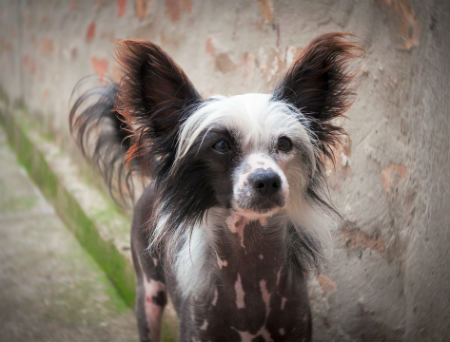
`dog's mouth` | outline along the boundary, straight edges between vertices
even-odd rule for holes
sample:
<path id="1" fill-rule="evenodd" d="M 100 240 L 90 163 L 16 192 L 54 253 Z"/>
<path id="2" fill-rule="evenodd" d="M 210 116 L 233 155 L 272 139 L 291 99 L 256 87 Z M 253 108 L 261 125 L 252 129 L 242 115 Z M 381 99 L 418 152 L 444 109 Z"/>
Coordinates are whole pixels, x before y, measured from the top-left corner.
<path id="1" fill-rule="evenodd" d="M 256 219 L 269 217 L 284 209 L 286 205 L 286 194 L 280 190 L 278 193 L 267 196 L 252 192 L 253 191 L 244 190 L 238 193 L 232 203 L 233 210 L 240 215 L 250 219 Z"/>

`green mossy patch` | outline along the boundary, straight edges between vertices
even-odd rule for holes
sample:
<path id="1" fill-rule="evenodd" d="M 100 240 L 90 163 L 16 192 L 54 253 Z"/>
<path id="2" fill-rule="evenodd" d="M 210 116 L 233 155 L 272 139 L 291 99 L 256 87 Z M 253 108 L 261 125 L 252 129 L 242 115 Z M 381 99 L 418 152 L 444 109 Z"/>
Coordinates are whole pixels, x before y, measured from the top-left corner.
<path id="1" fill-rule="evenodd" d="M 30 176 L 37 184 L 47 199 L 51 201 L 58 213 L 73 232 L 83 246 L 93 257 L 104 270 L 123 298 L 126 304 L 132 307 L 135 301 L 135 275 L 131 264 L 117 249 L 112 241 L 105 241 L 100 237 L 94 220 L 87 216 L 79 204 L 69 192 L 60 185 L 58 178 L 50 168 L 43 154 L 33 144 L 26 133 L 32 126 L 23 122 L 18 123 L 17 116 L 6 115 L 1 114 L 7 130 L 10 144 L 15 151 L 19 161 L 25 168 Z M 102 217 L 106 219 L 107 213 L 103 213 Z M 108 212 L 112 216 L 112 209 Z"/>
<path id="2" fill-rule="evenodd" d="M 16 153 L 18 159 L 34 182 L 38 185 L 44 195 L 53 205 L 58 214 L 72 231 L 80 243 L 104 271 L 108 278 L 114 285 L 114 289 L 120 294 L 121 298 L 115 305 L 119 307 L 125 304 L 132 308 L 135 303 L 135 274 L 130 260 L 120 252 L 111 237 L 107 238 L 100 235 L 98 227 L 112 223 L 120 214 L 120 210 L 115 202 L 111 200 L 106 200 L 106 207 L 96 212 L 90 214 L 86 213 L 77 200 L 64 186 L 47 162 L 45 156 L 33 142 L 30 132 L 36 133 L 36 127 L 29 119 L 23 102 L 17 100 L 14 109 L 11 113 L 3 113 L 0 108 L 0 118 L 6 129 L 10 145 Z M 165 315 L 162 324 L 162 334 L 161 339 L 165 341 L 177 341 L 176 324 L 171 317 Z M 33 205 L 32 201 L 25 203 L 10 204 L 25 207 Z M 117 298 L 112 291 L 106 295 L 111 298 Z M 46 136 L 46 140 L 51 139 L 50 135 Z M 129 229 L 129 223 L 123 229 Z"/>

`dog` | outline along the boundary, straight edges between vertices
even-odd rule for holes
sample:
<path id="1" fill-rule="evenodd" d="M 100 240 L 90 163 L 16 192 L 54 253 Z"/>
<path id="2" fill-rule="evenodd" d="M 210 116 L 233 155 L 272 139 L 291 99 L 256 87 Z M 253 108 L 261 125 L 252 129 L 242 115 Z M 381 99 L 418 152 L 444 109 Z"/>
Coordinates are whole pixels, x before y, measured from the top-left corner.
<path id="1" fill-rule="evenodd" d="M 309 341 L 312 337 L 311 313 L 307 293 L 307 275 L 320 263 L 322 239 L 320 217 L 336 211 L 326 195 L 325 161 L 334 161 L 333 150 L 344 130 L 331 121 L 343 115 L 350 105 L 354 94 L 350 87 L 349 61 L 358 55 L 360 48 L 344 33 L 330 33 L 318 37 L 305 47 L 271 94 L 247 94 L 232 96 L 219 96 L 203 99 L 180 67 L 158 45 L 142 40 L 124 40 L 119 43 L 117 58 L 123 73 L 120 83 L 106 82 L 80 96 L 73 105 L 69 116 L 70 128 L 83 152 L 98 166 L 110 187 L 117 182 L 116 192 L 121 196 L 134 193 L 132 173 L 150 180 L 135 205 L 131 231 L 131 249 L 137 280 L 136 310 L 139 334 L 142 341 L 159 341 L 161 317 L 169 295 L 179 318 L 179 341 Z"/>

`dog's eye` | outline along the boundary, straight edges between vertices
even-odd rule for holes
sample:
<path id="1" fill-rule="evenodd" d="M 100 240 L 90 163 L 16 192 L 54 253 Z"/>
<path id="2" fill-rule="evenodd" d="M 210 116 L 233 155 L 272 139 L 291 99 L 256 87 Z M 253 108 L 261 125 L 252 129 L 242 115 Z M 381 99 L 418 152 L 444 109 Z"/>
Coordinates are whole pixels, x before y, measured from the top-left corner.
<path id="1" fill-rule="evenodd" d="M 287 137 L 286 137 L 283 136 L 279 138 L 277 142 L 277 149 L 280 151 L 284 152 L 288 152 L 292 150 L 293 146 L 292 141 Z"/>
<path id="2" fill-rule="evenodd" d="M 228 142 L 225 140 L 223 139 L 218 141 L 213 145 L 213 149 L 218 152 L 223 154 L 224 153 L 228 153 L 226 152 L 230 151 L 230 146 Z"/>

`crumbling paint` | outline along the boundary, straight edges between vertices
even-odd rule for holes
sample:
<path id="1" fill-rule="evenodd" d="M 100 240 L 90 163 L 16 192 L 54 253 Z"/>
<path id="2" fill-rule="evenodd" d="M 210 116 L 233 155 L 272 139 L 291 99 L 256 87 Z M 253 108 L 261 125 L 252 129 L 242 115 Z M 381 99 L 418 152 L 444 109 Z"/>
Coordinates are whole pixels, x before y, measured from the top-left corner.
<path id="1" fill-rule="evenodd" d="M 35 73 L 37 69 L 36 63 L 27 53 L 23 58 L 23 63 L 25 70 L 27 70 L 34 74 Z"/>
<path id="2" fill-rule="evenodd" d="M 324 160 L 325 164 L 326 174 L 328 178 L 328 185 L 334 189 L 339 189 L 341 186 L 343 180 L 351 176 L 352 172 L 350 164 L 350 158 L 351 154 L 352 142 L 350 136 L 346 135 L 341 135 L 339 141 L 339 142 L 333 149 L 334 161 L 328 159 L 328 158 Z"/>
<path id="3" fill-rule="evenodd" d="M 117 0 L 117 6 L 118 10 L 117 15 L 119 18 L 124 16 L 126 11 L 126 6 L 127 0 Z"/>
<path id="4" fill-rule="evenodd" d="M 85 38 L 87 42 L 91 42 L 93 40 L 95 36 L 95 32 L 96 26 L 95 22 L 91 22 L 91 23 L 88 27 L 86 31 L 86 38 Z"/>
<path id="5" fill-rule="evenodd" d="M 261 10 L 263 18 L 265 23 L 273 23 L 274 3 L 274 1 L 272 0 L 259 0 L 258 3 L 259 6 Z"/>
<path id="6" fill-rule="evenodd" d="M 206 41 L 206 44 L 205 49 L 208 54 L 215 57 L 216 53 L 214 44 L 213 39 L 212 37 L 208 37 Z"/>
<path id="7" fill-rule="evenodd" d="M 413 47 L 419 45 L 419 26 L 413 10 L 408 0 L 378 0 L 378 2 L 382 8 L 386 11 L 390 19 L 392 28 L 394 30 L 397 37 L 398 44 L 398 48 L 404 50 L 409 50 Z"/>
<path id="8" fill-rule="evenodd" d="M 390 165 L 384 168 L 381 173 L 383 187 L 386 193 L 390 193 L 394 184 L 398 183 L 399 180 L 401 180 L 405 179 L 407 174 L 407 170 L 405 166 L 398 164 L 390 164 Z"/>
<path id="9" fill-rule="evenodd" d="M 182 4 L 182 5 L 184 9 L 187 13 L 192 14 L 192 10 L 193 6 L 192 0 L 181 0 Z"/>
<path id="10" fill-rule="evenodd" d="M 136 0 L 135 3 L 135 15 L 140 19 L 145 19 L 147 15 L 147 10 L 149 6 L 149 4 L 151 0 Z"/>
<path id="11" fill-rule="evenodd" d="M 223 73 L 226 73 L 231 71 L 235 69 L 235 64 L 231 59 L 228 53 L 221 53 L 216 56 L 215 62 L 215 66 L 217 70 Z"/>
<path id="12" fill-rule="evenodd" d="M 99 77 L 99 81 L 103 81 L 105 75 L 106 75 L 108 68 L 108 63 L 107 59 L 100 59 L 96 57 L 92 57 L 91 60 L 92 65 L 94 69 L 94 70 Z"/>
<path id="13" fill-rule="evenodd" d="M 167 0 L 165 1 L 166 5 L 166 11 L 167 13 L 170 17 L 172 21 L 173 22 L 178 21 L 180 18 L 180 11 L 179 2 L 176 0 Z"/>
<path id="14" fill-rule="evenodd" d="M 340 230 L 343 236 L 346 240 L 345 246 L 349 249 L 361 248 L 364 249 L 369 249 L 382 253 L 386 250 L 385 244 L 381 236 L 376 232 L 372 237 L 363 232 L 358 228 L 357 228 L 353 222 L 346 221 L 342 226 Z"/>
<path id="15" fill-rule="evenodd" d="M 40 44 L 40 52 L 44 55 L 48 56 L 52 54 L 54 50 L 54 44 L 53 40 L 49 39 L 44 37 L 44 38 L 41 39 Z"/>
<path id="16" fill-rule="evenodd" d="M 179 20 L 180 20 L 182 12 L 183 11 L 185 11 L 190 14 L 192 13 L 192 6 L 193 8 L 192 0 L 167 0 L 165 1 L 166 7 L 166 11 L 167 15 L 169 15 L 173 23 Z"/>
<path id="17" fill-rule="evenodd" d="M 12 0 L 1 2 L 0 39 L 1 85 L 12 101 L 22 97 L 32 113 L 41 112 L 48 129 L 62 141 L 72 141 L 67 131 L 67 103 L 76 80 L 95 71 L 97 77 L 120 79 L 120 72 L 110 58 L 113 53 L 112 38 L 140 38 L 157 42 L 182 66 L 202 95 L 270 92 L 309 41 L 320 33 L 339 31 L 354 32 L 367 54 L 363 61 L 363 73 L 352 83 L 358 98 L 347 114 L 349 119 L 336 122 L 344 125 L 351 139 L 352 149 L 336 150 L 336 169 L 332 169 L 327 179 L 332 200 L 346 220 L 356 222 L 343 233 L 340 228 L 331 231 L 337 245 L 326 267 L 326 275 L 339 285 L 331 296 L 325 296 L 321 286 L 314 276 L 314 294 L 310 301 L 320 309 L 313 309 L 315 340 L 361 340 L 362 331 L 372 333 L 371 340 L 436 340 L 449 335 L 443 327 L 448 320 L 441 305 L 447 297 L 448 272 L 441 260 L 447 260 L 448 243 L 445 227 L 448 217 L 448 182 L 442 181 L 448 173 L 448 118 L 444 114 L 448 98 L 439 95 L 448 91 L 448 46 L 445 33 L 450 32 L 448 16 L 450 12 L 448 0 L 434 0 L 430 3 L 406 1 L 380 0 L 369 2 L 341 0 L 330 2 L 273 2 L 273 12 L 264 13 L 272 2 L 231 0 L 218 3 L 179 0 L 180 19 L 173 22 L 166 11 L 166 1 L 128 0 L 123 18 L 119 18 L 119 2 L 103 0 L 98 10 L 96 0 L 89 4 L 78 0 L 61 2 L 45 2 L 23 1 L 24 6 L 11 6 Z M 420 45 L 409 44 L 414 53 L 405 53 L 396 47 L 405 44 L 400 35 L 408 37 L 407 30 L 400 31 L 395 15 L 406 17 L 412 24 L 411 41 L 420 28 Z M 373 318 L 386 323 L 377 330 L 363 317 L 352 316 L 358 309 L 351 294 L 366 297 L 365 308 L 373 313 Z M 54 49 L 50 59 L 41 54 L 41 38 L 54 40 Z M 90 44 L 86 39 L 86 30 L 93 20 L 97 26 Z M 394 6 L 413 4 L 397 13 Z M 139 5 L 140 16 L 135 15 L 135 4 Z M 43 98 L 46 87 L 49 91 L 48 101 Z M 399 289 L 404 289 L 404 299 L 399 298 Z M 400 326 L 409 334 L 397 331 Z"/>
<path id="18" fill-rule="evenodd" d="M 254 74 L 255 65 L 256 63 L 256 59 L 254 54 L 250 52 L 246 52 L 243 57 L 239 65 L 242 75 L 249 78 Z"/>
<path id="19" fill-rule="evenodd" d="M 284 58 L 278 49 L 271 48 L 267 49 L 260 49 L 257 58 L 257 63 L 263 75 L 264 79 L 266 83 L 270 83 L 274 78 L 276 76 L 283 73 L 285 67 Z"/>
<path id="20" fill-rule="evenodd" d="M 322 289 L 323 293 L 326 295 L 330 294 L 336 291 L 336 283 L 323 274 L 319 274 L 317 277 L 317 280 L 319 284 Z"/>

